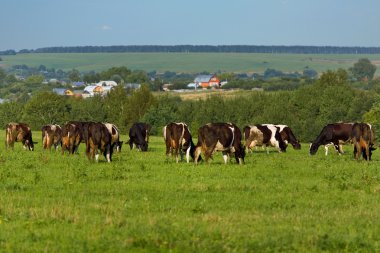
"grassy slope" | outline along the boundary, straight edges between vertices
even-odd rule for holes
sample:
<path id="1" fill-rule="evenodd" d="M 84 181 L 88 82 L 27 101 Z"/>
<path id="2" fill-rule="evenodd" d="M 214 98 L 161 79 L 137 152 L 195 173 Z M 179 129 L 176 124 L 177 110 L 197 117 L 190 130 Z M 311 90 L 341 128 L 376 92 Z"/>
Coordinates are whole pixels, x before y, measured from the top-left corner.
<path id="1" fill-rule="evenodd" d="M 351 147 L 347 147 L 348 153 L 342 156 L 334 154 L 324 157 L 322 149 L 316 156 L 310 157 L 305 144 L 300 152 L 289 148 L 287 153 L 280 154 L 273 152 L 268 155 L 260 150 L 247 156 L 245 166 L 222 164 L 221 154 L 216 154 L 210 165 L 176 164 L 172 160 L 166 161 L 164 154 L 164 145 L 161 137 L 152 137 L 149 153 L 143 153 L 124 149 L 120 155 L 115 155 L 113 164 L 106 164 L 103 160 L 97 164 L 88 162 L 83 153 L 83 144 L 80 155 L 68 156 L 42 151 L 40 142 L 34 152 L 23 151 L 19 143 L 13 152 L 0 148 L 0 248 L 7 252 L 85 252 L 102 252 L 106 250 L 116 252 L 130 250 L 142 252 L 162 251 L 183 252 L 238 252 L 289 251 L 314 252 L 323 250 L 334 251 L 379 251 L 380 227 L 380 201 L 379 155 L 375 150 L 374 161 L 370 163 L 353 161 Z M 3 143 L 4 132 L 0 132 L 0 143 Z"/>
<path id="2" fill-rule="evenodd" d="M 307 66 L 320 72 L 328 69 L 347 68 L 352 67 L 355 62 L 361 58 L 368 58 L 376 64 L 380 64 L 380 55 L 313 55 L 291 54 L 253 54 L 243 53 L 239 54 L 235 53 L 191 53 L 187 54 L 183 53 L 99 53 L 77 54 L 19 54 L 15 56 L 2 56 L 3 60 L 0 65 L 7 67 L 18 64 L 24 64 L 37 67 L 42 64 L 49 68 L 53 67 L 57 69 L 70 70 L 75 68 L 81 71 L 88 71 L 93 70 L 98 71 L 107 69 L 113 66 L 126 66 L 131 69 L 149 71 L 156 70 L 159 72 L 169 71 L 198 73 L 204 71 L 214 72 L 218 71 L 237 72 L 262 72 L 269 68 L 285 71 L 302 71 Z"/>

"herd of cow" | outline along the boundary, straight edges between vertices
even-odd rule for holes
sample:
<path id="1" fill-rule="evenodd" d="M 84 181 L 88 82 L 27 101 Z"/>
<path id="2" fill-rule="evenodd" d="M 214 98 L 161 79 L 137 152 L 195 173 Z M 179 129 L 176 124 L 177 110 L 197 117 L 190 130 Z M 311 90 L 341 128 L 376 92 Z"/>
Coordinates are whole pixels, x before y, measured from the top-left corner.
<path id="1" fill-rule="evenodd" d="M 166 146 L 166 155 L 174 155 L 177 163 L 186 154 L 187 163 L 192 158 L 196 165 L 201 159 L 201 154 L 203 154 L 207 163 L 216 151 L 222 151 L 224 161 L 226 164 L 230 155 L 234 155 L 237 163 L 243 164 L 246 151 L 259 146 L 266 147 L 267 153 L 269 146 L 277 148 L 279 152 L 285 152 L 289 143 L 296 149 L 301 149 L 301 144 L 287 125 L 262 124 L 245 126 L 242 133 L 238 126 L 232 123 L 210 123 L 198 128 L 198 144 L 194 144 L 190 130 L 185 123 L 177 123 L 171 122 L 163 128 L 163 134 Z M 111 163 L 113 151 L 120 152 L 123 143 L 120 139 L 120 132 L 114 124 L 108 123 L 69 121 L 62 127 L 52 124 L 42 126 L 42 145 L 44 149 L 51 149 L 53 146 L 56 151 L 60 145 L 62 154 L 67 150 L 71 154 L 76 153 L 80 144 L 85 142 L 86 154 L 89 160 L 98 160 L 100 152 Z M 325 126 L 310 147 L 309 151 L 311 155 L 315 154 L 320 146 L 324 144 L 327 156 L 328 146 L 333 145 L 339 155 L 343 153 L 342 145 L 348 142 L 354 143 L 354 156 L 356 160 L 362 155 L 365 160 L 371 160 L 372 151 L 374 150 L 374 132 L 371 125 L 367 123 L 333 123 Z M 34 144 L 30 127 L 24 123 L 8 123 L 6 127 L 6 148 L 13 148 L 15 142 L 21 141 L 25 149 L 34 150 Z M 134 123 L 129 131 L 129 143 L 131 150 L 134 146 L 139 150 L 148 151 L 150 125 L 143 123 Z M 242 143 L 244 133 L 245 147 Z"/>

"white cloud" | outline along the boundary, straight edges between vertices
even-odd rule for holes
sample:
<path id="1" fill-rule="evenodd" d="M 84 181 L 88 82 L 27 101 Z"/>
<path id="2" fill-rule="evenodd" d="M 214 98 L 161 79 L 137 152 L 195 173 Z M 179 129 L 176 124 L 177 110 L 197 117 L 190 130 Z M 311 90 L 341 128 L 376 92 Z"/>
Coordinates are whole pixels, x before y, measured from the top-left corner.
<path id="1" fill-rule="evenodd" d="M 98 28 L 103 31 L 112 30 L 112 27 L 111 27 L 107 25 L 102 25 Z"/>

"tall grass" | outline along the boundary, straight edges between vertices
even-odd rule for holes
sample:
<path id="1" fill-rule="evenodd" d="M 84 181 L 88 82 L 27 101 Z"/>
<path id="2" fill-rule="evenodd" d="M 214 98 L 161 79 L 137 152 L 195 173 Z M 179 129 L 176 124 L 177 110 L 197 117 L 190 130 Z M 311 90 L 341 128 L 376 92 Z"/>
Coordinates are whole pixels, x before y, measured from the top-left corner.
<path id="1" fill-rule="evenodd" d="M 346 154 L 341 156 L 331 152 L 326 158 L 322 149 L 314 156 L 309 156 L 306 143 L 299 152 L 289 147 L 287 152 L 279 154 L 273 150 L 269 155 L 261 149 L 247 155 L 245 165 L 241 166 L 234 163 L 225 165 L 220 154 L 215 154 L 210 164 L 195 165 L 183 163 L 176 164 L 174 158 L 166 158 L 162 137 L 152 137 L 149 152 L 144 153 L 124 147 L 120 154 L 116 154 L 111 164 L 106 163 L 104 157 L 99 163 L 89 162 L 84 155 L 83 144 L 80 149 L 80 154 L 71 156 L 42 150 L 40 141 L 34 152 L 23 151 L 20 143 L 16 143 L 14 151 L 0 148 L 0 251 L 9 252 L 127 252 L 274 252 L 365 251 L 376 252 L 380 250 L 380 204 L 379 200 L 380 190 L 379 156 L 375 150 L 372 163 L 353 161 L 352 147 L 346 147 Z M 0 142 L 4 141 L 4 132 L 0 132 Z"/>

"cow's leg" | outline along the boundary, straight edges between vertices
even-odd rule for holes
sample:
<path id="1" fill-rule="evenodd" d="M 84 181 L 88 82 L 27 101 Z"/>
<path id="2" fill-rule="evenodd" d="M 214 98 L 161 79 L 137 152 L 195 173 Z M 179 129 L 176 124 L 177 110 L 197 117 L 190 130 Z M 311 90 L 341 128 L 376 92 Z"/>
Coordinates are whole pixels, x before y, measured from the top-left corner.
<path id="1" fill-rule="evenodd" d="M 195 151 L 194 152 L 194 162 L 197 166 L 198 162 L 198 159 L 201 153 L 202 149 L 201 147 L 196 147 Z"/>
<path id="2" fill-rule="evenodd" d="M 191 147 L 190 145 L 186 151 L 186 160 L 188 164 L 190 160 L 190 151 Z"/>
<path id="3" fill-rule="evenodd" d="M 226 163 L 227 165 L 228 157 L 228 153 L 225 151 L 222 152 L 222 153 L 225 165 Z"/>
<path id="4" fill-rule="evenodd" d="M 343 144 L 338 144 L 340 154 L 344 154 L 343 148 Z"/>
<path id="5" fill-rule="evenodd" d="M 104 152 L 106 160 L 110 163 L 111 161 L 111 149 L 110 145 L 107 144 L 105 148 L 105 152 Z"/>
<path id="6" fill-rule="evenodd" d="M 325 156 L 329 155 L 328 154 L 328 150 L 329 144 L 328 144 L 324 146 L 325 148 Z"/>
<path id="7" fill-rule="evenodd" d="M 362 150 L 359 142 L 358 141 L 355 145 L 355 149 L 354 152 L 355 150 L 354 156 L 356 160 L 358 160 L 360 156 L 360 155 L 362 152 Z"/>

